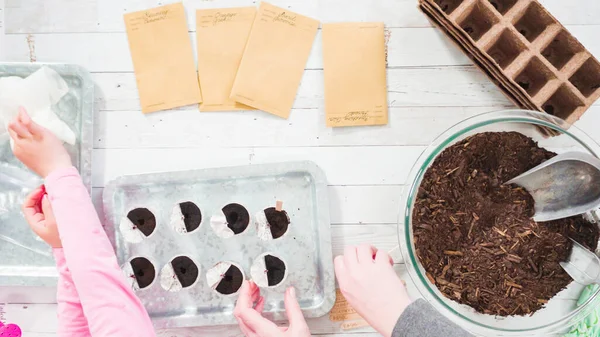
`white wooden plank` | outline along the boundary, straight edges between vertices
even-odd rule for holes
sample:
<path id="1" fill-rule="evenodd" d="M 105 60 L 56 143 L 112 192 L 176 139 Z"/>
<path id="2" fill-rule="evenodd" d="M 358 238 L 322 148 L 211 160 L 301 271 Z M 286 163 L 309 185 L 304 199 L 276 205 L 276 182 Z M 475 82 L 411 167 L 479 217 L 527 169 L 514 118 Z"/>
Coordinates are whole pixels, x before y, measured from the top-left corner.
<path id="1" fill-rule="evenodd" d="M 388 69 L 388 102 L 391 107 L 442 106 L 461 106 L 465 107 L 490 106 L 512 106 L 509 100 L 503 96 L 494 84 L 481 72 L 473 66 L 464 67 L 436 67 Z M 96 73 L 92 76 L 98 87 L 97 94 L 97 109 L 102 110 L 140 110 L 139 98 L 134 73 Z M 319 108 L 323 106 L 323 70 L 307 70 L 304 74 L 294 105 L 296 109 Z"/>
<path id="2" fill-rule="evenodd" d="M 39 62 L 49 62 L 72 63 L 81 65 L 93 72 L 132 72 L 133 68 L 126 33 L 61 33 L 59 34 L 11 34 L 6 37 L 7 42 L 12 47 L 6 51 L 5 60 L 16 62 L 28 62 L 31 57 L 31 48 L 34 48 L 35 59 Z M 433 28 L 412 28 L 404 29 L 390 28 L 388 44 L 388 67 L 435 65 L 470 65 L 471 61 L 440 32 Z M 322 48 L 321 33 L 319 29 L 306 68 L 309 69 L 322 69 Z M 195 33 L 189 33 L 195 51 L 197 47 Z M 586 35 L 591 29 L 583 29 L 580 35 Z M 425 45 L 422 41 L 429 41 Z"/>
<path id="3" fill-rule="evenodd" d="M 93 151 L 93 174 L 92 179 L 94 187 L 102 187 L 109 181 L 119 176 L 124 175 L 159 172 L 165 172 L 228 166 L 304 160 L 314 161 L 324 170 L 330 185 L 379 185 L 404 184 L 410 169 L 424 148 L 419 146 L 379 146 L 375 147 L 310 147 L 228 148 L 209 148 L 137 149 L 101 149 Z"/>
<path id="4" fill-rule="evenodd" d="M 399 185 L 391 185 L 387 186 L 334 186 L 329 188 L 330 209 L 331 223 L 342 224 L 380 223 L 391 224 L 395 224 L 398 220 L 400 209 L 400 204 L 402 199 L 403 187 Z"/>
<path id="5" fill-rule="evenodd" d="M 449 127 L 466 118 L 482 113 L 499 109 L 499 107 L 445 107 L 418 108 L 391 108 L 389 112 L 389 124 L 384 126 L 348 128 L 326 128 L 324 111 L 317 109 L 294 110 L 287 121 L 260 111 L 209 113 L 199 113 L 195 107 L 170 113 L 144 115 L 139 111 L 101 111 L 94 116 L 94 148 L 154 148 L 177 147 L 263 147 L 279 146 L 294 147 L 298 146 L 401 145 L 427 145 L 436 137 Z M 600 123 L 600 108 L 597 114 Z M 215 128 L 219 124 L 227 127 Z"/>
<path id="6" fill-rule="evenodd" d="M 502 109 L 502 107 L 433 107 L 391 108 L 389 112 L 389 124 L 384 126 L 345 128 L 327 128 L 324 123 L 324 111 L 316 109 L 308 109 L 294 110 L 287 121 L 260 111 L 238 112 L 200 113 L 195 107 L 170 113 L 144 115 L 139 111 L 101 111 L 94 116 L 94 148 L 101 149 L 128 148 L 160 148 L 183 147 L 197 148 L 210 147 L 260 147 L 345 146 L 410 145 L 429 145 L 431 141 L 451 126 L 465 119 L 478 114 Z M 591 107 L 575 125 L 600 140 L 593 126 L 600 125 L 600 104 Z M 214 125 L 225 125 L 228 127 L 218 128 Z"/>
<path id="7" fill-rule="evenodd" d="M 343 255 L 345 247 L 350 246 L 355 246 L 363 244 L 368 244 L 373 246 L 382 251 L 389 252 L 395 263 L 404 263 L 400 250 L 398 248 L 399 243 L 398 236 L 398 226 L 395 224 L 359 224 L 355 225 L 332 225 L 333 256 Z"/>
<path id="8" fill-rule="evenodd" d="M 7 29 L 9 33 L 89 32 L 123 32 L 124 28 L 122 15 L 129 11 L 141 10 L 178 1 L 176 0 L 86 0 L 76 1 L 54 0 L 7 0 Z M 308 0 L 271 0 L 274 4 L 326 22 L 351 21 L 383 21 L 388 27 L 431 27 L 430 23 L 417 8 L 417 2 L 410 0 L 373 0 L 369 1 L 355 0 L 330 0 L 326 1 Z M 540 0 L 543 5 L 564 24 L 600 24 L 600 4 L 594 0 L 565 1 L 561 0 Z M 188 15 L 188 23 L 190 30 L 195 29 L 195 9 L 246 6 L 257 5 L 258 0 L 184 0 Z"/>
<path id="9" fill-rule="evenodd" d="M 126 33 L 63 33 L 59 34 L 8 34 L 5 42 L 12 47 L 6 50 L 5 61 L 26 62 L 30 60 L 33 48 L 35 57 L 38 62 L 51 62 L 72 63 L 81 65 L 93 72 L 132 72 L 133 68 Z M 442 32 L 434 28 L 389 28 L 388 53 L 388 64 L 390 68 L 399 67 L 461 65 L 469 65 L 473 63 Z M 594 54 L 600 55 L 600 44 L 596 43 L 596 34 L 600 26 L 596 25 L 578 25 L 566 27 Z M 306 66 L 307 69 L 322 69 L 322 49 L 321 32 L 319 31 Z M 189 33 L 195 50 L 196 48 L 196 33 Z"/>

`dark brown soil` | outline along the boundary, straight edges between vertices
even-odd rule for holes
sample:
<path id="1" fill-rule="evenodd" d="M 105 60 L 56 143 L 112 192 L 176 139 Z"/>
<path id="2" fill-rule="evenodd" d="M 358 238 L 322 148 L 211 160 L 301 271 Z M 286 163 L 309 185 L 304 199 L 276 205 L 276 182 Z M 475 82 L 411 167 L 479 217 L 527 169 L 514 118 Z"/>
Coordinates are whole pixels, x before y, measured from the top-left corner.
<path id="1" fill-rule="evenodd" d="M 270 255 L 265 255 L 265 264 L 267 271 L 268 286 L 274 286 L 282 282 L 285 275 L 286 267 L 282 260 L 274 256 Z"/>
<path id="2" fill-rule="evenodd" d="M 223 276 L 223 278 L 216 287 L 216 291 L 222 294 L 226 295 L 233 294 L 238 291 L 241 286 L 243 282 L 243 275 L 239 268 L 233 265 L 232 264 Z"/>
<path id="3" fill-rule="evenodd" d="M 183 256 L 179 256 L 172 260 L 171 264 L 174 270 L 176 276 L 183 288 L 189 287 L 194 284 L 198 277 L 199 272 L 198 268 L 194 262 L 190 258 Z"/>
<path id="4" fill-rule="evenodd" d="M 156 225 L 156 221 L 155 217 L 151 211 L 145 208 L 138 208 L 129 212 L 127 216 L 130 221 L 147 237 L 155 230 Z"/>
<path id="5" fill-rule="evenodd" d="M 571 282 L 571 278 L 560 267 L 559 262 L 565 260 L 571 249 L 570 237 L 592 249 L 596 248 L 598 240 L 598 228 L 580 216 L 543 223 L 533 222 L 534 201 L 527 191 L 515 185 L 503 185 L 503 183 L 556 155 L 539 147 L 532 139 L 515 132 L 503 133 L 481 133 L 460 142 L 448 148 L 439 155 L 426 173 L 418 193 L 413 215 L 413 226 L 416 252 L 430 280 L 448 298 L 472 307 L 478 312 L 502 316 L 531 314 L 542 307 L 546 302 Z"/>
<path id="6" fill-rule="evenodd" d="M 275 207 L 271 207 L 264 210 L 265 215 L 271 231 L 273 239 L 276 239 L 282 236 L 288 229 L 289 223 L 290 225 L 290 220 L 288 215 L 286 211 L 282 210 L 283 211 L 277 211 Z"/>
<path id="7" fill-rule="evenodd" d="M 248 226 L 250 220 L 248 211 L 240 204 L 233 203 L 225 206 L 222 210 L 225 216 L 229 227 L 236 235 L 242 233 Z"/>
<path id="8" fill-rule="evenodd" d="M 155 269 L 151 262 L 145 258 L 139 257 L 132 259 L 130 263 L 132 267 L 136 281 L 138 282 L 138 286 L 142 289 L 147 287 L 154 281 L 155 275 Z"/>
<path id="9" fill-rule="evenodd" d="M 181 211 L 184 218 L 184 222 L 186 229 L 188 233 L 193 231 L 198 228 L 202 220 L 202 215 L 200 210 L 194 203 L 190 202 L 184 202 L 179 204 Z"/>

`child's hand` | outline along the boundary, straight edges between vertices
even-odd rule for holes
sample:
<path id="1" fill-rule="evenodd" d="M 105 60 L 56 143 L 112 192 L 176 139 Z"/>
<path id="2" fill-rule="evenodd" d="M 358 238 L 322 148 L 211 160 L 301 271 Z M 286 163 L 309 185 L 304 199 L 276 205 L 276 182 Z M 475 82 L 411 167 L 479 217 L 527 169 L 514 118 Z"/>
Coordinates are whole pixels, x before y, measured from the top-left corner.
<path id="1" fill-rule="evenodd" d="M 53 248 L 62 248 L 62 245 L 53 211 L 45 192 L 45 188 L 42 186 L 34 190 L 31 194 L 27 196 L 22 207 L 25 218 L 33 231 Z"/>
<path id="2" fill-rule="evenodd" d="M 264 299 L 260 294 L 260 289 L 252 282 L 244 281 L 240 293 L 234 312 L 234 314 L 238 321 L 240 328 L 246 337 L 310 337 L 311 335 L 295 295 L 295 289 L 291 287 L 286 290 L 285 297 L 285 307 L 289 322 L 289 327 L 279 327 L 275 324 L 262 316 L 262 311 L 264 307 Z"/>
<path id="3" fill-rule="evenodd" d="M 68 168 L 72 166 L 70 157 L 62 143 L 56 136 L 46 129 L 33 122 L 25 110 L 21 106 L 18 116 L 13 122 L 9 123 L 9 133 L 14 142 L 13 152 L 17 158 L 33 171 L 44 178 L 54 171 L 61 168 Z"/>
<path id="4" fill-rule="evenodd" d="M 403 311 L 411 302 L 404 286 L 392 267 L 393 263 L 388 254 L 368 245 L 362 245 L 358 247 L 347 247 L 343 256 L 335 257 L 335 270 L 341 292 L 350 304 L 368 323 L 385 337 L 390 337 L 394 327 Z"/>

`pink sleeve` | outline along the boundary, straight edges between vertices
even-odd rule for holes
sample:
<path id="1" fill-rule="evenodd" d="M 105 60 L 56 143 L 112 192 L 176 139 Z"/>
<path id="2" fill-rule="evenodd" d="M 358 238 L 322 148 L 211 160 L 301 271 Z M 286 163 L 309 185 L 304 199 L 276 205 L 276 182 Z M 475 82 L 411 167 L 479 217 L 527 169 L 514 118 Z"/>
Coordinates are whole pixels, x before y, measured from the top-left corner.
<path id="1" fill-rule="evenodd" d="M 82 183 L 80 176 L 75 168 L 56 170 L 46 178 L 45 184 L 47 193 L 56 218 L 65 257 L 81 302 L 85 316 L 88 321 L 90 333 L 95 337 L 115 336 L 142 337 L 156 336 L 151 321 L 145 309 L 126 282 L 125 277 L 118 264 L 113 249 L 96 213 L 87 190 Z"/>
<path id="2" fill-rule="evenodd" d="M 91 337 L 87 321 L 84 315 L 77 291 L 75 287 L 69 270 L 67 267 L 63 249 L 59 248 L 54 248 L 53 252 L 57 265 L 59 276 L 57 294 L 58 310 L 58 327 L 57 336 L 62 337 L 72 336 L 85 337 Z"/>

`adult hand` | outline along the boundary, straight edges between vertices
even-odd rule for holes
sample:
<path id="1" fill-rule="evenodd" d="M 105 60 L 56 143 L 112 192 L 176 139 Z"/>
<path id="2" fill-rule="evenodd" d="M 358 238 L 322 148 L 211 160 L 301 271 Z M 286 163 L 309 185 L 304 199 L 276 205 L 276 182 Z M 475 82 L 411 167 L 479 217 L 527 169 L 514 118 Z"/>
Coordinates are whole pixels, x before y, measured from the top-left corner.
<path id="1" fill-rule="evenodd" d="M 385 337 L 390 337 L 396 323 L 400 316 L 411 301 L 402 282 L 396 274 L 393 268 L 393 262 L 388 254 L 368 245 L 362 245 L 357 247 L 346 247 L 344 255 L 335 257 L 335 270 L 341 292 L 350 304 L 368 323 Z"/>
<path id="2" fill-rule="evenodd" d="M 62 244 L 60 238 L 54 214 L 51 206 L 43 186 L 39 187 L 26 197 L 22 209 L 26 220 L 34 232 L 43 240 L 49 244 L 52 248 L 62 248 Z"/>
<path id="3" fill-rule="evenodd" d="M 235 317 L 238 321 L 240 328 L 246 337 L 311 337 L 310 332 L 299 305 L 296 298 L 295 291 L 293 287 L 288 288 L 285 293 L 285 308 L 289 323 L 289 327 L 280 327 L 262 316 L 262 312 L 264 308 L 264 299 L 260 294 L 260 290 L 256 284 L 250 281 L 244 281 L 240 293 L 234 312 Z"/>
<path id="4" fill-rule="evenodd" d="M 51 132 L 34 122 L 27 113 L 24 108 L 20 107 L 18 117 L 8 125 L 8 131 L 14 143 L 13 150 L 16 157 L 34 172 L 44 178 L 54 171 L 61 168 L 67 168 L 72 166 L 70 157 L 60 140 Z"/>

